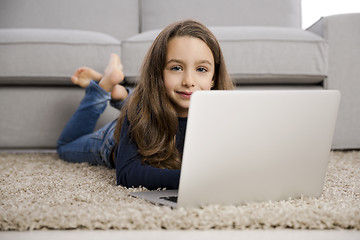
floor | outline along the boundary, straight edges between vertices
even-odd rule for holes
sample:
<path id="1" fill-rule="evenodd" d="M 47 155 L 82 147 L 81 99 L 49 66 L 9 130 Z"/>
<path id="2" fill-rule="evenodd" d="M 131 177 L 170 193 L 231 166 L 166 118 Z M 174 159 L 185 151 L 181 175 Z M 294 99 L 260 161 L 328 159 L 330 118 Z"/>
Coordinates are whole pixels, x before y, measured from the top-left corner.
<path id="1" fill-rule="evenodd" d="M 287 239 L 298 240 L 296 239 L 333 240 L 337 239 L 346 240 L 360 240 L 360 231 L 346 230 L 281 230 L 251 230 L 235 231 L 231 230 L 215 231 L 114 231 L 85 231 L 71 230 L 69 231 L 41 231 L 15 232 L 0 232 L 0 239 L 3 240 L 23 239 L 30 240 L 34 239 L 39 240 L 46 240 L 50 239 L 55 240 L 72 239 L 76 240 L 83 239 L 89 240 L 96 239 L 104 239 L 109 240 L 113 239 L 142 240 L 154 240 L 169 239 L 173 240 L 182 239 L 208 239 L 206 240 L 219 239 L 229 240 L 236 239 L 261 239 L 278 240 Z"/>

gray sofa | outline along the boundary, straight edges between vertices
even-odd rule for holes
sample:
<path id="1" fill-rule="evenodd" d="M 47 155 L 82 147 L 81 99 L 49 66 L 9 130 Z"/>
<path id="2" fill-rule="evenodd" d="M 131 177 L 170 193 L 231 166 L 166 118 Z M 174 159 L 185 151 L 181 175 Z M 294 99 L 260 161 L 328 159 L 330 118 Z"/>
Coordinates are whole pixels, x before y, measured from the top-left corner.
<path id="1" fill-rule="evenodd" d="M 174 21 L 189 18 L 199 20 L 210 28 L 217 37 L 222 47 L 229 72 L 239 89 L 263 88 L 298 89 L 339 89 L 342 93 L 342 102 L 333 144 L 333 148 L 339 149 L 360 148 L 360 113 L 357 107 L 360 103 L 359 88 L 359 80 L 360 70 L 357 66 L 360 59 L 359 43 L 360 39 L 359 26 L 360 14 L 356 14 L 323 18 L 308 30 L 301 29 L 301 0 L 185 0 L 181 1 L 165 0 L 1 0 L 0 8 L 0 149 L 55 148 L 58 136 L 84 94 L 84 90 L 71 84 L 69 77 L 79 66 L 89 66 L 102 73 L 112 52 L 120 54 L 128 84 L 135 87 L 143 57 L 153 40 L 162 28 Z M 117 117 L 119 112 L 109 107 L 99 121 L 98 126 Z"/>

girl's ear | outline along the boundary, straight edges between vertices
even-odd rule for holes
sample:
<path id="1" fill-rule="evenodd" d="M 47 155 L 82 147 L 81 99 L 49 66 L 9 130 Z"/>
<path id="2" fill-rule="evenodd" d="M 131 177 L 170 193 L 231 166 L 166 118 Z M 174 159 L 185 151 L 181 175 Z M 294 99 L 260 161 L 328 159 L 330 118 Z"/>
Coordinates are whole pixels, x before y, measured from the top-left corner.
<path id="1" fill-rule="evenodd" d="M 215 81 L 213 79 L 211 82 L 211 87 L 212 89 L 215 85 Z"/>

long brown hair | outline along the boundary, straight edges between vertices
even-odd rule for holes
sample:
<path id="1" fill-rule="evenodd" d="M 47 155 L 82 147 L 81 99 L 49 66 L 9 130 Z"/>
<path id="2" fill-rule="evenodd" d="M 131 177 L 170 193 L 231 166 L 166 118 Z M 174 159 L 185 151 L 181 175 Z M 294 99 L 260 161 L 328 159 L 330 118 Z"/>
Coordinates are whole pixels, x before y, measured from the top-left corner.
<path id="1" fill-rule="evenodd" d="M 143 63 L 141 72 L 139 82 L 123 109 L 118 120 L 114 135 L 119 143 L 121 128 L 124 122 L 126 116 L 130 124 L 129 132 L 132 139 L 137 144 L 138 152 L 142 157 L 143 161 L 152 166 L 160 168 L 177 169 L 181 169 L 181 157 L 175 145 L 175 138 L 178 128 L 178 117 L 176 112 L 166 93 L 164 84 L 163 73 L 166 63 L 167 46 L 170 39 L 176 37 L 193 37 L 198 38 L 205 42 L 212 52 L 215 64 L 214 85 L 211 89 L 218 90 L 227 90 L 235 88 L 227 72 L 222 52 L 219 43 L 209 29 L 200 23 L 192 20 L 186 20 L 171 24 L 164 29 L 157 37 L 148 51 Z"/>

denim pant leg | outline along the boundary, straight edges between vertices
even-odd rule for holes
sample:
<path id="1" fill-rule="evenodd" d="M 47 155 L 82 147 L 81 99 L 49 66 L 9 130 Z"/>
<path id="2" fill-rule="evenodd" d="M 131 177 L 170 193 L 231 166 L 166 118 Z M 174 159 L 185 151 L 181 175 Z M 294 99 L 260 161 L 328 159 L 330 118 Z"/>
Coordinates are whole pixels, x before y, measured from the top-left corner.
<path id="1" fill-rule="evenodd" d="M 87 162 L 94 165 L 98 165 L 105 166 L 111 168 L 115 168 L 111 160 L 111 154 L 116 142 L 113 136 L 117 120 L 114 120 L 93 133 L 88 134 L 81 137 L 67 144 L 58 147 L 58 153 L 61 159 L 70 162 L 77 162 L 75 163 Z"/>
<path id="2" fill-rule="evenodd" d="M 111 98 L 109 93 L 105 91 L 95 82 L 91 81 L 89 85 L 85 91 L 85 95 L 79 106 L 71 118 L 68 122 L 58 140 L 58 145 L 66 144 L 80 137 L 93 132 L 95 128 L 97 122 L 100 116 L 104 111 L 106 107 L 108 102 Z"/>
<path id="3" fill-rule="evenodd" d="M 63 160 L 71 162 L 87 162 L 98 165 L 104 165 L 109 166 L 109 159 L 104 159 L 104 157 L 110 157 L 100 151 L 110 152 L 111 151 L 103 148 L 113 144 L 113 136 L 111 133 L 116 121 L 109 123 L 97 131 L 93 132 L 100 115 L 104 112 L 108 102 L 111 98 L 109 93 L 105 91 L 95 82 L 92 80 L 86 90 L 86 93 L 78 108 L 65 127 L 58 141 L 58 145 L 57 150 L 59 155 Z"/>

